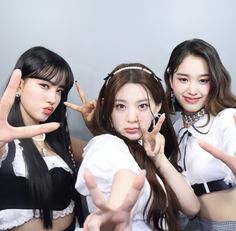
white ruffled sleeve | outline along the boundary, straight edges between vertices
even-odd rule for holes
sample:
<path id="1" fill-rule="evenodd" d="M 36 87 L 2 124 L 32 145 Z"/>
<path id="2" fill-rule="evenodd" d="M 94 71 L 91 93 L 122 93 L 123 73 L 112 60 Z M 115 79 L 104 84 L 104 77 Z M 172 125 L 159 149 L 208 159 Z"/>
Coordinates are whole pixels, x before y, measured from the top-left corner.
<path id="1" fill-rule="evenodd" d="M 104 193 L 105 197 L 108 197 L 111 190 L 112 183 L 113 177 L 116 172 L 121 169 L 128 169 L 133 171 L 137 173 L 140 171 L 140 168 L 130 153 L 128 148 L 124 141 L 115 136 L 109 135 L 107 134 L 98 136 L 92 139 L 84 149 L 83 160 L 78 173 L 76 184 L 76 188 L 82 195 L 88 196 L 89 192 L 85 184 L 83 176 L 85 169 L 89 169 L 96 179 L 99 189 Z"/>

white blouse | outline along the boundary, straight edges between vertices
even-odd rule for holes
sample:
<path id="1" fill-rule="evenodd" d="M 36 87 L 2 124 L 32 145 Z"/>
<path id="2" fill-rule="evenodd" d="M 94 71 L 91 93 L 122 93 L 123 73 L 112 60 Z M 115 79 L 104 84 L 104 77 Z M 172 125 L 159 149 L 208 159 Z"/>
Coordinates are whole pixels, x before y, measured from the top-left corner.
<path id="1" fill-rule="evenodd" d="M 89 169 L 96 179 L 97 184 L 99 188 L 103 193 L 106 199 L 109 197 L 112 185 L 113 178 L 116 172 L 121 169 L 128 169 L 138 174 L 141 169 L 133 157 L 130 153 L 128 148 L 122 139 L 112 135 L 104 134 L 93 138 L 87 145 L 84 150 L 83 160 L 78 173 L 76 185 L 76 189 L 82 194 L 86 196 L 88 204 L 88 208 L 90 212 L 94 212 L 96 208 L 92 201 L 90 194 L 86 185 L 83 177 L 85 169 Z M 132 230 L 138 231 L 140 230 L 151 231 L 152 229 L 145 224 L 143 216 L 143 211 L 150 194 L 150 186 L 147 180 L 146 181 L 133 210 L 132 217 Z M 164 188 L 163 182 L 158 176 L 158 179 Z"/>
<path id="2" fill-rule="evenodd" d="M 194 124 L 195 125 L 188 128 L 184 128 L 183 121 L 181 117 L 174 123 L 174 127 L 176 132 L 179 144 L 180 149 L 180 153 L 179 165 L 183 168 L 184 172 L 183 173 L 186 177 L 190 184 L 201 183 L 222 179 L 227 183 L 236 184 L 236 177 L 232 172 L 223 162 L 216 158 L 212 155 L 201 148 L 198 143 L 199 138 L 205 141 L 218 148 L 229 155 L 236 155 L 236 126 L 233 117 L 234 112 L 236 112 L 236 109 L 229 108 L 222 111 L 216 116 L 210 116 L 210 121 L 206 126 L 202 126 L 207 123 L 208 116 L 206 115 Z"/>
<path id="3" fill-rule="evenodd" d="M 27 209 L 6 209 L 4 210 L 0 210 L 0 230 L 4 230 L 13 228 L 14 227 L 19 226 L 27 222 L 33 218 L 37 218 L 40 217 L 39 212 L 37 209 L 34 214 L 33 210 Z M 20 142 L 19 140 L 15 140 L 16 152 L 15 157 L 12 164 L 13 165 L 13 169 L 16 176 L 26 177 L 27 179 L 28 175 L 27 170 L 24 160 L 22 150 L 24 149 L 20 146 Z M 60 167 L 69 172 L 72 173 L 72 171 L 69 167 L 60 156 L 56 155 L 57 156 L 49 156 L 43 157 L 46 163 L 49 170 L 56 167 Z M 55 219 L 61 217 L 63 217 L 73 212 L 74 208 L 74 201 L 71 201 L 70 205 L 65 209 L 61 211 L 53 211 L 53 218 Z M 8 150 L 8 145 L 6 148 L 6 152 L 4 153 L 0 159 L 0 167 L 3 160 L 6 158 Z"/>

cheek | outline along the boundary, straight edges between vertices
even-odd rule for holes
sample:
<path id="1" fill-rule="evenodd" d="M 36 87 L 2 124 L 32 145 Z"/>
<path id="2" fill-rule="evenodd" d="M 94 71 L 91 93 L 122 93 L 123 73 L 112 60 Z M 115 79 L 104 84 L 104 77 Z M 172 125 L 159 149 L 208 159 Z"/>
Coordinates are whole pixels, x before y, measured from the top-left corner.
<path id="1" fill-rule="evenodd" d="M 210 85 L 207 85 L 205 91 L 205 95 L 209 95 L 210 89 Z"/>
<path id="2" fill-rule="evenodd" d="M 151 114 L 150 116 L 150 113 L 145 113 L 140 115 L 139 116 L 139 120 L 142 121 L 143 127 L 144 125 L 147 130 L 151 124 L 153 118 Z"/>
<path id="3" fill-rule="evenodd" d="M 56 101 L 55 108 L 60 104 L 61 100 L 61 95 L 59 95 L 56 97 Z"/>
<path id="4" fill-rule="evenodd" d="M 114 126 L 117 127 L 115 126 L 120 125 L 123 120 L 123 118 L 122 114 L 114 113 L 112 113 L 111 118 L 111 120 Z"/>

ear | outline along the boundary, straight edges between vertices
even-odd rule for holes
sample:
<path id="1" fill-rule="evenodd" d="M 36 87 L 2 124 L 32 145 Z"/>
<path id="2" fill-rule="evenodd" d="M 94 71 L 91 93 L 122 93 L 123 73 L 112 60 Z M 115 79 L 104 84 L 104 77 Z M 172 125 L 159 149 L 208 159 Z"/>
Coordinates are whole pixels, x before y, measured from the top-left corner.
<path id="1" fill-rule="evenodd" d="M 173 80 L 171 76 L 169 76 L 169 81 L 171 88 L 172 90 L 173 88 Z"/>
<path id="2" fill-rule="evenodd" d="M 19 86 L 17 90 L 19 92 L 21 92 L 23 90 L 25 82 L 22 78 L 20 81 L 20 82 Z"/>

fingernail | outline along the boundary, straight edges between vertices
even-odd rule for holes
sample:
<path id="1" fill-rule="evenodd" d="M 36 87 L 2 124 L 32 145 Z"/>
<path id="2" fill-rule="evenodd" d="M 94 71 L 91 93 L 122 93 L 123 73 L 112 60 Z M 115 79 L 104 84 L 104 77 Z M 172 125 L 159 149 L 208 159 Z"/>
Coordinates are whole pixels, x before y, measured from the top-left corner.
<path id="1" fill-rule="evenodd" d="M 63 127 L 65 125 L 61 122 L 59 122 L 59 127 Z"/>

